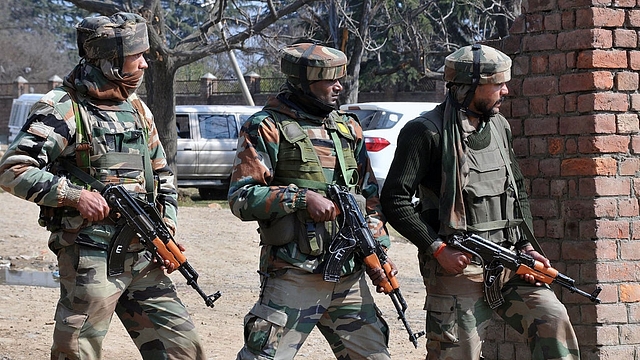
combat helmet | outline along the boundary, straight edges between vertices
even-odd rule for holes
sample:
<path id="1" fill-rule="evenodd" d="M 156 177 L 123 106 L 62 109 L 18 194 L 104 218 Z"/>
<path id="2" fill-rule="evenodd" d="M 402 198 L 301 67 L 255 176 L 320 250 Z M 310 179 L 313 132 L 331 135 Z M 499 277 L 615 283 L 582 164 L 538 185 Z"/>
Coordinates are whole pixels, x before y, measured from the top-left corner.
<path id="1" fill-rule="evenodd" d="M 492 83 L 496 84 L 508 82 L 511 77 L 510 69 L 512 62 L 508 56 L 500 51 L 491 47 L 478 44 L 463 47 L 452 53 L 445 58 L 444 81 L 461 84 L 487 84 Z"/>
<path id="2" fill-rule="evenodd" d="M 122 61 L 126 56 L 142 53 L 149 49 L 149 43 L 146 22 L 144 18 L 136 14 L 131 13 L 119 12 L 109 17 L 105 16 L 90 17 L 84 19 L 76 25 L 78 50 L 79 56 L 88 59 L 118 59 Z"/>
<path id="3" fill-rule="evenodd" d="M 281 61 L 281 71 L 296 82 L 302 83 L 321 80 L 335 80 L 344 77 L 346 74 L 347 57 L 342 51 L 332 48 L 310 43 L 300 43 L 284 47 L 281 51 L 282 56 Z"/>

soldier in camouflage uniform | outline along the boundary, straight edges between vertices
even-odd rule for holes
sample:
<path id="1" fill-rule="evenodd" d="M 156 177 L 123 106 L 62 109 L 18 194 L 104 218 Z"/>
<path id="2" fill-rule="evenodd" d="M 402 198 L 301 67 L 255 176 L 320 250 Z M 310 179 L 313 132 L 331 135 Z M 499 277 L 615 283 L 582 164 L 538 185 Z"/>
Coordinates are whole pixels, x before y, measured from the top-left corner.
<path id="1" fill-rule="evenodd" d="M 136 238 L 130 240 L 127 253 L 120 264 L 125 270 L 118 275 L 108 276 L 108 252 L 117 229 L 109 214 L 110 210 L 104 198 L 66 171 L 69 166 L 77 166 L 102 182 L 122 184 L 134 195 L 157 203 L 169 228 L 175 233 L 177 214 L 177 194 L 172 173 L 167 164 L 150 109 L 135 94 L 147 65 L 143 55 L 149 48 L 146 23 L 142 17 L 128 13 L 119 13 L 110 17 L 102 16 L 86 18 L 77 25 L 78 44 L 81 61 L 65 79 L 62 86 L 51 91 L 33 106 L 27 122 L 0 162 L 0 186 L 6 191 L 41 206 L 40 223 L 50 231 L 49 247 L 57 255 L 60 277 L 61 294 L 56 310 L 51 359 L 100 359 L 101 345 L 115 311 L 145 359 L 205 359 L 204 353 L 193 324 L 185 307 L 177 296 L 175 287 L 162 266 L 154 261 Z"/>
<path id="2" fill-rule="evenodd" d="M 342 89 L 340 81 L 346 74 L 346 55 L 335 49 L 309 43 L 300 43 L 282 49 L 281 69 L 288 79 L 277 96 L 269 99 L 263 110 L 253 115 L 242 127 L 230 186 L 229 201 L 232 212 L 243 221 L 258 221 L 261 244 L 260 262 L 261 288 L 259 298 L 244 320 L 244 345 L 236 359 L 293 359 L 313 328 L 317 327 L 329 343 L 337 359 L 389 359 L 387 326 L 375 304 L 368 286 L 362 262 L 353 255 L 344 263 L 338 283 L 324 281 L 322 273 L 329 254 L 327 250 L 336 228 L 337 206 L 324 196 L 327 184 L 335 183 L 351 188 L 360 197 L 373 237 L 387 249 L 390 244 L 380 211 L 377 185 L 364 145 L 362 129 L 354 116 L 336 111 L 338 95 Z M 375 286 L 385 277 L 384 273 L 369 273 Z"/>
<path id="3" fill-rule="evenodd" d="M 475 233 L 506 248 L 526 253 L 550 267 L 549 260 L 543 255 L 531 232 L 532 220 L 523 178 L 512 148 L 512 136 L 508 121 L 498 112 L 502 99 L 508 92 L 506 82 L 510 80 L 511 59 L 502 52 L 487 46 L 474 45 L 463 47 L 446 57 L 444 78 L 449 89 L 446 100 L 433 110 L 409 122 L 399 134 L 397 150 L 389 172 L 400 176 L 387 178 L 381 196 L 381 204 L 390 224 L 418 247 L 420 266 L 427 292 L 426 301 L 427 359 L 457 360 L 461 359 L 476 360 L 481 358 L 481 348 L 494 311 L 514 329 L 527 337 L 533 359 L 579 359 L 578 343 L 565 308 L 550 288 L 535 281 L 531 275 L 518 276 L 505 270 L 493 287 L 484 288 L 482 267 L 471 263 L 465 254 L 446 245 L 445 239 L 455 234 Z M 411 203 L 414 194 L 418 194 L 420 201 L 418 207 Z"/>

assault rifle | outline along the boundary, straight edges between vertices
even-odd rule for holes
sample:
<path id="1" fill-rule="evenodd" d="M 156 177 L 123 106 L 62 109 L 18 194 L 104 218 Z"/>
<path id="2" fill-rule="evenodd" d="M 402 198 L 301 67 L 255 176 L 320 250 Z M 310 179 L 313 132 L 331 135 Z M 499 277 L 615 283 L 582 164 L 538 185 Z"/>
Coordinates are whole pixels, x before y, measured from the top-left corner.
<path id="1" fill-rule="evenodd" d="M 572 292 L 588 298 L 591 302 L 598 303 L 602 301 L 596 296 L 603 290 L 599 286 L 590 294 L 575 287 L 575 280 L 559 272 L 553 267 L 546 268 L 544 264 L 527 254 L 512 251 L 487 240 L 475 234 L 467 234 L 463 236 L 454 235 L 447 245 L 458 249 L 473 256 L 472 261 L 479 265 L 490 266 L 493 270 L 497 266 L 499 270 L 492 274 L 496 275 L 500 273 L 504 267 L 516 271 L 516 274 L 531 274 L 536 280 L 546 284 L 556 283 Z"/>
<path id="2" fill-rule="evenodd" d="M 353 252 L 357 252 L 363 259 L 366 266 L 371 269 L 383 269 L 387 278 L 380 284 L 385 294 L 389 295 L 404 326 L 409 335 L 409 339 L 417 349 L 418 345 L 417 339 L 424 334 L 424 330 L 414 335 L 406 319 L 405 312 L 408 306 L 400 290 L 398 281 L 391 268 L 384 248 L 373 238 L 366 221 L 354 197 L 346 188 L 342 188 L 336 185 L 329 185 L 327 189 L 327 196 L 338 205 L 340 212 L 338 216 L 339 230 L 329 246 L 329 252 L 330 256 L 325 265 L 323 273 L 323 280 L 331 282 L 339 282 L 341 268 Z"/>
<path id="3" fill-rule="evenodd" d="M 113 212 L 118 214 L 119 222 L 124 221 L 123 225 L 128 228 L 121 231 L 123 237 L 131 239 L 132 235 L 137 235 L 144 246 L 162 265 L 166 259 L 184 276 L 188 283 L 204 300 L 207 306 L 213 308 L 215 301 L 222 295 L 219 291 L 212 295 L 206 295 L 200 287 L 197 282 L 199 276 L 195 269 L 189 264 L 186 258 L 182 253 L 166 225 L 154 205 L 133 196 L 121 185 L 107 184 L 101 190 L 101 194 L 105 199 Z M 127 250 L 126 246 L 116 245 L 110 255 L 118 255 Z"/>

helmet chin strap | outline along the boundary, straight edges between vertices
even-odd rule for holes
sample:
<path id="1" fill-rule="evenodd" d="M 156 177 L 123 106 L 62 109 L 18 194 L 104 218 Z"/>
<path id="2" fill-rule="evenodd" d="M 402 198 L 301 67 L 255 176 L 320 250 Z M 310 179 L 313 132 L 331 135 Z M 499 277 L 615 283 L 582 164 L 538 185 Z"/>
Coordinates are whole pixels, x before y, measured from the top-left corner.
<path id="1" fill-rule="evenodd" d="M 473 111 L 468 108 L 473 98 L 476 89 L 479 83 L 480 77 L 480 58 L 481 44 L 475 44 L 472 46 L 473 58 L 473 71 L 471 87 L 466 96 L 462 104 L 457 104 L 457 101 L 454 102 L 458 105 L 459 109 L 467 114 L 467 116 L 474 117 L 482 119 L 488 119 L 489 115 L 485 114 L 481 114 Z"/>

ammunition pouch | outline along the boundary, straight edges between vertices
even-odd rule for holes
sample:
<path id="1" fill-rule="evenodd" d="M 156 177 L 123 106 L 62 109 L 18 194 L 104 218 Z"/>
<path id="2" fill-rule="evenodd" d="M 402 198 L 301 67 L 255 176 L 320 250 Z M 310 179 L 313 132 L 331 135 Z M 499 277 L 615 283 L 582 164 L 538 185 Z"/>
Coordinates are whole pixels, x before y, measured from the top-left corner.
<path id="1" fill-rule="evenodd" d="M 308 255 L 317 256 L 321 255 L 324 251 L 325 246 L 331 241 L 331 235 L 327 228 L 331 227 L 330 223 L 316 223 L 309 219 L 304 212 L 299 211 L 274 220 L 264 221 L 258 221 L 261 243 L 265 245 L 282 246 L 295 241 L 301 253 Z"/>

